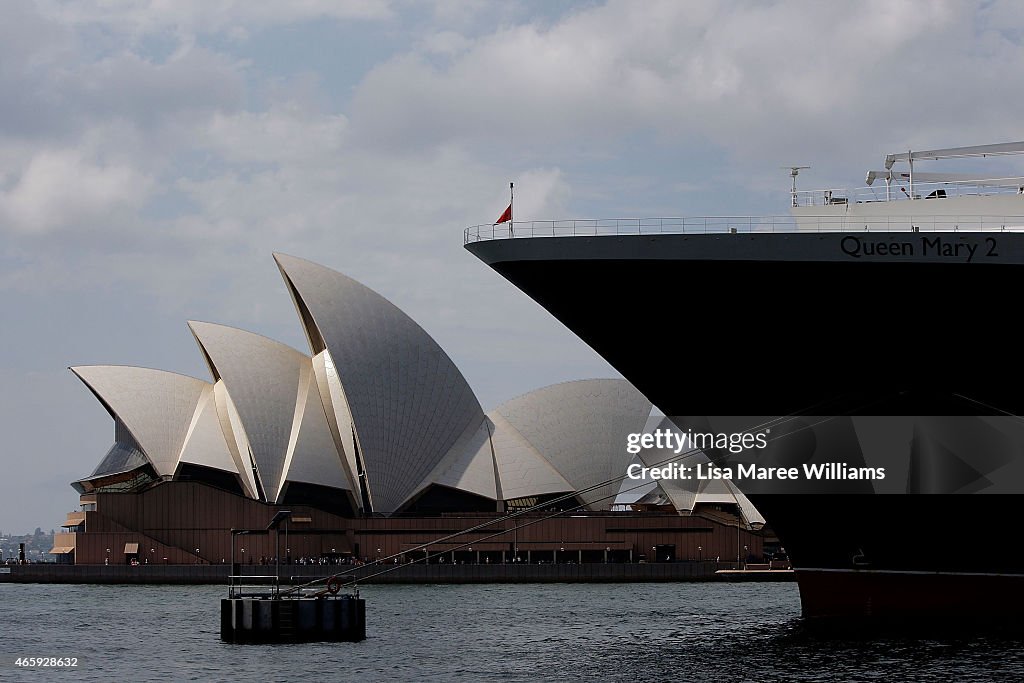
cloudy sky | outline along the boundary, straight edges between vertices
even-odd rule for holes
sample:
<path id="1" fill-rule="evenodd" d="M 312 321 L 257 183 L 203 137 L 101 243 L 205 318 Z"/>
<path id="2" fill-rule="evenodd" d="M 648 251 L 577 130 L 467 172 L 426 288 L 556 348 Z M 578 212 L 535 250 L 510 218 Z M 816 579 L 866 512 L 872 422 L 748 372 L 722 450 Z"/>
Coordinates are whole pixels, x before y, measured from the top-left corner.
<path id="1" fill-rule="evenodd" d="M 856 186 L 887 152 L 1024 139 L 1024 55 L 1020 4 L 993 2 L 724 2 L 637 1 L 581 2 L 318 0 L 273 3 L 244 0 L 84 0 L 76 3 L 11 1 L 0 24 L 0 342 L 0 531 L 56 527 L 78 499 L 67 483 L 91 472 L 113 439 L 113 421 L 65 367 L 75 364 L 135 364 L 208 377 L 185 320 L 211 320 L 250 329 L 305 349 L 305 341 L 271 255 L 274 250 L 307 257 L 349 274 L 387 296 L 431 332 L 465 373 L 486 408 L 550 382 L 615 373 L 552 318 L 461 249 L 463 227 L 493 221 L 507 204 L 508 181 L 517 182 L 517 219 L 785 213 L 788 164 L 810 164 L 804 186 Z"/>

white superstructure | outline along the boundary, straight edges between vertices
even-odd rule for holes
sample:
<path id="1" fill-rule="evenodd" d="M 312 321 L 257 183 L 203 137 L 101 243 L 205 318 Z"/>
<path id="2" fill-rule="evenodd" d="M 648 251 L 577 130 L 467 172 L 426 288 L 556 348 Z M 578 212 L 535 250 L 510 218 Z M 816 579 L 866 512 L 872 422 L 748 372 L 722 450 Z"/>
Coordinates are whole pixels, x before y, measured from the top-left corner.
<path id="1" fill-rule="evenodd" d="M 796 189 L 795 181 L 791 194 L 792 213 L 799 228 L 811 230 L 942 231 L 985 231 L 1018 230 L 1024 225 L 1024 176 L 1000 174 L 923 172 L 918 168 L 921 161 L 979 158 L 1024 154 L 1024 141 L 987 145 L 894 153 L 885 157 L 883 170 L 868 171 L 865 186 L 857 188 L 830 188 L 805 191 Z M 905 164 L 907 168 L 896 168 L 897 164 Z"/>

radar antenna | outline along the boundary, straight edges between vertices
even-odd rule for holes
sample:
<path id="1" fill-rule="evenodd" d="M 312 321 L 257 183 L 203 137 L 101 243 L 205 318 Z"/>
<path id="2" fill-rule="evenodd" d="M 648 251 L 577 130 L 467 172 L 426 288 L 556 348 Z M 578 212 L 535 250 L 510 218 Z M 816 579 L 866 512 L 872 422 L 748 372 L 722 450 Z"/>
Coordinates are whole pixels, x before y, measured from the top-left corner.
<path id="1" fill-rule="evenodd" d="M 791 166 L 789 167 L 781 167 L 784 169 L 789 170 L 792 181 L 791 190 L 791 204 L 794 208 L 798 206 L 797 191 L 796 180 L 800 170 L 803 170 L 811 168 L 810 166 Z"/>

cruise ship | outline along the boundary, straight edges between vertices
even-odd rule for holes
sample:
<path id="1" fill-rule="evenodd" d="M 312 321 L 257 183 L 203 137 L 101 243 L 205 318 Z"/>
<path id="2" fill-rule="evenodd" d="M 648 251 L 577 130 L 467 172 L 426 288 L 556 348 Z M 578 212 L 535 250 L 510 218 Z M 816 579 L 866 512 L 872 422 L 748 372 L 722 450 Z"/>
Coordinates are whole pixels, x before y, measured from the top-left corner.
<path id="1" fill-rule="evenodd" d="M 885 481 L 845 480 L 742 486 L 784 544 L 796 571 L 805 617 L 850 617 L 920 618 L 958 623 L 973 619 L 1017 618 L 1024 607 L 1024 550 L 1015 533 L 1022 501 L 1024 363 L 1018 361 L 1019 286 L 1024 280 L 1024 177 L 924 172 L 928 160 L 994 157 L 1024 153 L 1024 142 L 892 153 L 859 190 L 797 190 L 795 167 L 788 216 L 539 221 L 476 226 L 465 229 L 465 247 L 551 313 L 598 352 L 681 428 L 772 429 L 773 450 L 755 457 L 788 464 L 841 462 L 843 466 L 885 465 Z M 729 454 L 707 453 L 720 461 Z"/>

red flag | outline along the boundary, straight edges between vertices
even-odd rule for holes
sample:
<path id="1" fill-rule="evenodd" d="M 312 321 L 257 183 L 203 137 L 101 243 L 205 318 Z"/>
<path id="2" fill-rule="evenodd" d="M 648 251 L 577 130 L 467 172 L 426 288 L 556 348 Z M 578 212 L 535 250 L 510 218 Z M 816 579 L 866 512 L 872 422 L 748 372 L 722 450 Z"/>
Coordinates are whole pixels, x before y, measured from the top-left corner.
<path id="1" fill-rule="evenodd" d="M 510 204 L 494 224 L 495 225 L 510 221 L 512 218 L 512 205 Z"/>

